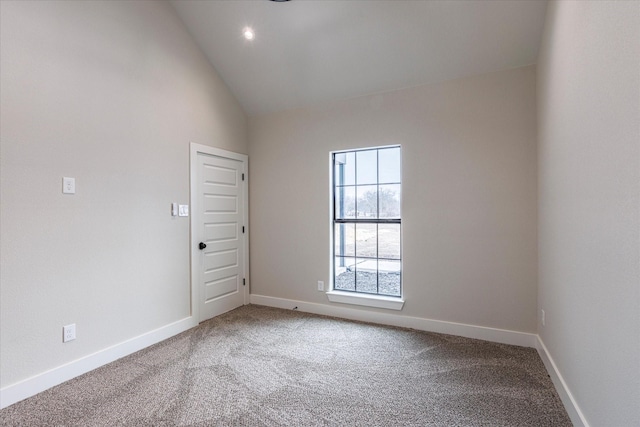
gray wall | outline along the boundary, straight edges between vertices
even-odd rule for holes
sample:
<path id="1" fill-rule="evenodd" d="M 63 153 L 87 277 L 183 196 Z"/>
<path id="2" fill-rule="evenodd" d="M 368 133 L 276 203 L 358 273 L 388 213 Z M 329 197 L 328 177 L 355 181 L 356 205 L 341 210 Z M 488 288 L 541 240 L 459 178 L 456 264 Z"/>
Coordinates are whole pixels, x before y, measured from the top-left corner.
<path id="1" fill-rule="evenodd" d="M 94 1 L 1 1 L 1 73 L 1 283 L 0 378 L 3 387 L 189 316 L 190 308 L 189 277 L 189 219 L 170 217 L 170 202 L 189 203 L 189 141 L 207 144 L 242 153 L 247 153 L 246 118 L 238 104 L 192 40 L 171 6 L 164 2 Z M 76 177 L 77 194 L 71 196 L 60 193 L 62 176 Z M 61 343 L 62 325 L 77 323 L 77 341 Z"/>
<path id="2" fill-rule="evenodd" d="M 549 5 L 544 41 L 540 56 L 538 82 L 539 158 L 539 307 L 546 311 L 546 326 L 539 325 L 539 333 L 590 425 L 595 426 L 630 426 L 640 424 L 640 12 L 640 2 L 554 2 Z"/>
<path id="3" fill-rule="evenodd" d="M 329 152 L 335 150 L 401 143 L 403 150 L 403 277 L 406 302 L 402 315 L 536 333 L 537 267 L 536 229 L 537 218 L 535 66 L 517 69 L 338 102 L 312 108 L 294 110 L 250 119 L 250 201 L 252 293 L 329 305 L 325 294 L 316 291 L 316 280 L 329 280 L 330 197 L 329 178 Z"/>

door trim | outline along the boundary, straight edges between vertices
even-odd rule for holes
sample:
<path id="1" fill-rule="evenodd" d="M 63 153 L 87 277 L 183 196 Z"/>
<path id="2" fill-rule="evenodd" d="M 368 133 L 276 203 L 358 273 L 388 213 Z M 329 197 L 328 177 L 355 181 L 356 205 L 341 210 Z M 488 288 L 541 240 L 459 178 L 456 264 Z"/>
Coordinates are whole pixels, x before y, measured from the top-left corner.
<path id="1" fill-rule="evenodd" d="M 245 231 L 243 235 L 243 277 L 245 280 L 245 286 L 243 286 L 243 305 L 249 304 L 249 289 L 250 285 L 249 268 L 249 249 L 248 247 L 249 239 L 248 188 L 249 177 L 248 170 L 248 155 L 233 152 L 192 142 L 190 144 L 190 204 L 191 208 L 190 223 L 190 253 L 191 305 L 191 316 L 195 320 L 196 324 L 200 322 L 199 309 L 199 300 L 198 271 L 196 263 L 196 254 L 199 253 L 195 246 L 199 241 L 199 236 L 196 236 L 197 227 L 194 223 L 195 213 L 198 206 L 196 187 L 197 183 L 197 158 L 199 153 L 210 155 L 242 162 L 243 168 L 244 179 L 242 183 L 243 195 L 243 223 Z"/>

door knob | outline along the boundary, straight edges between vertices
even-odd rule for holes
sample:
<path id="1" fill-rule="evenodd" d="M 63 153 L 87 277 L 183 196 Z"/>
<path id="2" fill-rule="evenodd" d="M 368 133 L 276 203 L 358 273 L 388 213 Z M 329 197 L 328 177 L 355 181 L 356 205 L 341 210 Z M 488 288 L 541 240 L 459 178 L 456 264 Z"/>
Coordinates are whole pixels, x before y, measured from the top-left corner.
<path id="1" fill-rule="evenodd" d="M 202 250 L 206 248 L 208 246 L 205 243 L 201 242 L 199 244 L 199 249 Z"/>

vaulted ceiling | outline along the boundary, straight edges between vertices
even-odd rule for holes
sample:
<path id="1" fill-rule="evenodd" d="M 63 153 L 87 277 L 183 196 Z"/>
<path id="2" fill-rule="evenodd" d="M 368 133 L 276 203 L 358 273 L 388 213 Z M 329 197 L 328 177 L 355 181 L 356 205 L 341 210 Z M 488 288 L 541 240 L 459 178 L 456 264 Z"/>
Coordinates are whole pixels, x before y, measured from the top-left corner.
<path id="1" fill-rule="evenodd" d="M 536 60 L 544 25 L 547 0 L 428 0 L 416 1 L 394 0 L 294 0 L 286 2 L 263 0 L 171 0 L 172 4 L 205 54 L 250 116 L 362 95 L 392 90 L 533 64 Z M 242 32 L 248 26 L 256 33 L 253 40 L 245 39 Z"/>

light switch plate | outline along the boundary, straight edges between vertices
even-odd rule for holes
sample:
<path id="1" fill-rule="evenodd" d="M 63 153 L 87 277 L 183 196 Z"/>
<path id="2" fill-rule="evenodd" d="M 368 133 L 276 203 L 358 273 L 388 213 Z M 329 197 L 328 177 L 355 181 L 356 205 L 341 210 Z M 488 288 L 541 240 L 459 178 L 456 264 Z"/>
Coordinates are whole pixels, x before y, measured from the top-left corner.
<path id="1" fill-rule="evenodd" d="M 63 194 L 75 194 L 75 178 L 69 177 L 63 177 L 63 188 L 62 190 Z"/>
<path id="2" fill-rule="evenodd" d="M 188 217 L 189 215 L 189 205 L 179 205 L 178 210 L 179 213 L 177 214 L 181 217 Z"/>
<path id="3" fill-rule="evenodd" d="M 176 216 L 178 216 L 178 204 L 176 203 L 172 203 L 171 206 L 171 215 L 175 217 Z"/>

